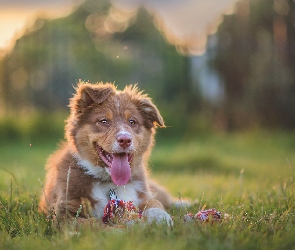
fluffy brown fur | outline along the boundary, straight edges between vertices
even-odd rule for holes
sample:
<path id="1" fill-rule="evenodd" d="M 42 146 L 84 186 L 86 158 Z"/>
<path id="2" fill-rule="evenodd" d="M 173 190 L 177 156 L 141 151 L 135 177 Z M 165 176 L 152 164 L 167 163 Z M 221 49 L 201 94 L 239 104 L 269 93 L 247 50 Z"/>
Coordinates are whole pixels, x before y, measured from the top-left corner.
<path id="1" fill-rule="evenodd" d="M 76 89 L 76 93 L 70 100 L 69 106 L 71 110 L 70 115 L 66 122 L 65 131 L 66 142 L 49 158 L 46 167 L 47 172 L 44 190 L 39 206 L 41 210 L 48 214 L 54 212 L 58 219 L 76 215 L 80 205 L 82 205 L 81 218 L 88 218 L 95 217 L 100 219 L 103 214 L 103 210 L 108 200 L 109 189 L 115 189 L 120 199 L 131 200 L 142 210 L 149 221 L 163 221 L 170 222 L 171 218 L 164 210 L 163 206 L 169 207 L 172 201 L 170 195 L 161 187 L 149 180 L 147 172 L 147 163 L 153 144 L 156 126 L 165 127 L 164 122 L 158 110 L 149 97 L 138 90 L 136 86 L 128 86 L 122 91 L 118 91 L 113 84 L 93 84 L 80 82 Z M 131 171 L 130 178 L 128 174 L 129 168 L 126 169 L 127 160 Z"/>

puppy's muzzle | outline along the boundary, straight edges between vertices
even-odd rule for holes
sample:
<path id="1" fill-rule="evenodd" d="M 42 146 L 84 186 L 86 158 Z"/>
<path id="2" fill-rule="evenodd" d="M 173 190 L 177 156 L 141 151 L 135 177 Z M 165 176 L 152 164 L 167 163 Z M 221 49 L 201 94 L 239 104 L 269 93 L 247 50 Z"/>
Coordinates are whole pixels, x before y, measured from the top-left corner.
<path id="1" fill-rule="evenodd" d="M 132 143 L 132 139 L 130 135 L 126 133 L 122 134 L 119 134 L 117 137 L 117 141 L 120 147 L 122 147 L 124 150 L 130 147 Z"/>

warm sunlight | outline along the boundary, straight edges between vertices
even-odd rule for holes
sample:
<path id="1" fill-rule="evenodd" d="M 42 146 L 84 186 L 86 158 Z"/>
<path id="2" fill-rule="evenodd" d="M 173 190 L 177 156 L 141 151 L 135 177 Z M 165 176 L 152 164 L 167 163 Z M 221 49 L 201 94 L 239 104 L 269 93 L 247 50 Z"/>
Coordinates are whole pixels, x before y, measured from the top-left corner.
<path id="1" fill-rule="evenodd" d="M 142 5 L 148 9 L 154 16 L 154 22 L 156 26 L 164 35 L 168 41 L 170 43 L 176 46 L 178 51 L 182 54 L 201 55 L 206 51 L 207 36 L 216 32 L 218 26 L 222 20 L 222 16 L 226 14 L 232 14 L 234 10 L 236 0 L 212 0 L 204 1 L 196 0 L 174 1 L 169 2 L 152 0 L 142 1 Z M 134 8 L 136 2 L 140 1 L 128 0 L 112 0 L 113 4 L 119 8 Z"/>
<path id="2" fill-rule="evenodd" d="M 11 46 L 11 42 L 19 37 L 22 33 L 24 28 L 28 27 L 34 20 L 38 16 L 40 16 L 52 18 L 58 17 L 64 15 L 72 10 L 73 6 L 79 4 L 80 0 L 73 1 L 69 0 L 40 1 L 25 1 L 25 3 L 21 0 L 12 0 L 0 4 L 0 44 L 0 50 Z"/>
<path id="3" fill-rule="evenodd" d="M 1 10 L 0 13 L 0 21 L 1 25 L 0 34 L 0 47 L 4 47 L 8 46 L 9 42 L 16 32 L 22 28 L 24 24 L 24 19 L 25 21 L 28 17 L 28 13 L 23 11 L 12 10 L 11 12 Z"/>
<path id="4" fill-rule="evenodd" d="M 105 20 L 105 29 L 114 32 L 125 30 L 128 26 L 127 17 L 123 17 L 117 13 L 133 13 L 141 5 L 148 9 L 155 17 L 154 22 L 157 27 L 165 36 L 169 43 L 175 45 L 180 53 L 198 55 L 204 53 L 206 47 L 207 35 L 214 32 L 222 19 L 222 15 L 233 12 L 234 3 L 238 0 L 218 0 L 204 1 L 196 0 L 174 1 L 169 2 L 163 1 L 117 0 L 112 1 L 115 7 L 109 14 L 109 18 Z M 41 16 L 56 17 L 66 14 L 75 6 L 82 2 L 81 0 L 57 0 L 49 2 L 26 1 L 25 5 L 21 0 L 13 0 L 8 3 L 2 5 L 0 11 L 0 23 L 2 28 L 0 30 L 0 50 L 8 48 L 14 40 L 18 38 L 22 33 L 22 29 L 29 26 L 36 16 Z M 113 19 L 120 20 L 120 22 L 114 22 Z M 121 12 L 115 10 L 121 8 Z"/>

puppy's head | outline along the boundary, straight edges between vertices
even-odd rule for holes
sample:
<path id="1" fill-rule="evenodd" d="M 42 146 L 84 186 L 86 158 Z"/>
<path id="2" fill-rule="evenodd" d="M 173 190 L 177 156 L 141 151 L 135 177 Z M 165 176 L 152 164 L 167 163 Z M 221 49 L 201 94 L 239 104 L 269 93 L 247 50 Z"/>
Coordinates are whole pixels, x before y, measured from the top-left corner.
<path id="1" fill-rule="evenodd" d="M 117 91 L 113 84 L 98 84 L 80 83 L 77 88 L 76 93 L 70 101 L 71 115 L 67 121 L 66 130 L 66 137 L 74 152 L 79 154 L 79 157 L 92 163 L 94 166 L 104 168 L 116 185 L 124 185 L 128 182 L 132 175 L 139 171 L 144 154 L 148 152 L 153 140 L 153 135 L 157 125 L 164 127 L 164 122 L 158 110 L 149 97 L 138 91 L 137 87 L 128 86 L 122 91 Z"/>

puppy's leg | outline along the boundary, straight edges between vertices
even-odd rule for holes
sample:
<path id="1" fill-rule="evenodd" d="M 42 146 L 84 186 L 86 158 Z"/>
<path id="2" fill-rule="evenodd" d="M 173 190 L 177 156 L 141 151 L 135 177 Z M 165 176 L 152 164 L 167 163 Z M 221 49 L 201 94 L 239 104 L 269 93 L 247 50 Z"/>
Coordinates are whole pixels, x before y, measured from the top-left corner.
<path id="1" fill-rule="evenodd" d="M 173 198 L 167 190 L 163 187 L 158 184 L 154 181 L 152 180 L 148 180 L 149 189 L 150 189 L 152 194 L 153 194 L 155 199 L 161 202 L 162 205 L 166 208 L 170 208 L 173 203 Z"/>

